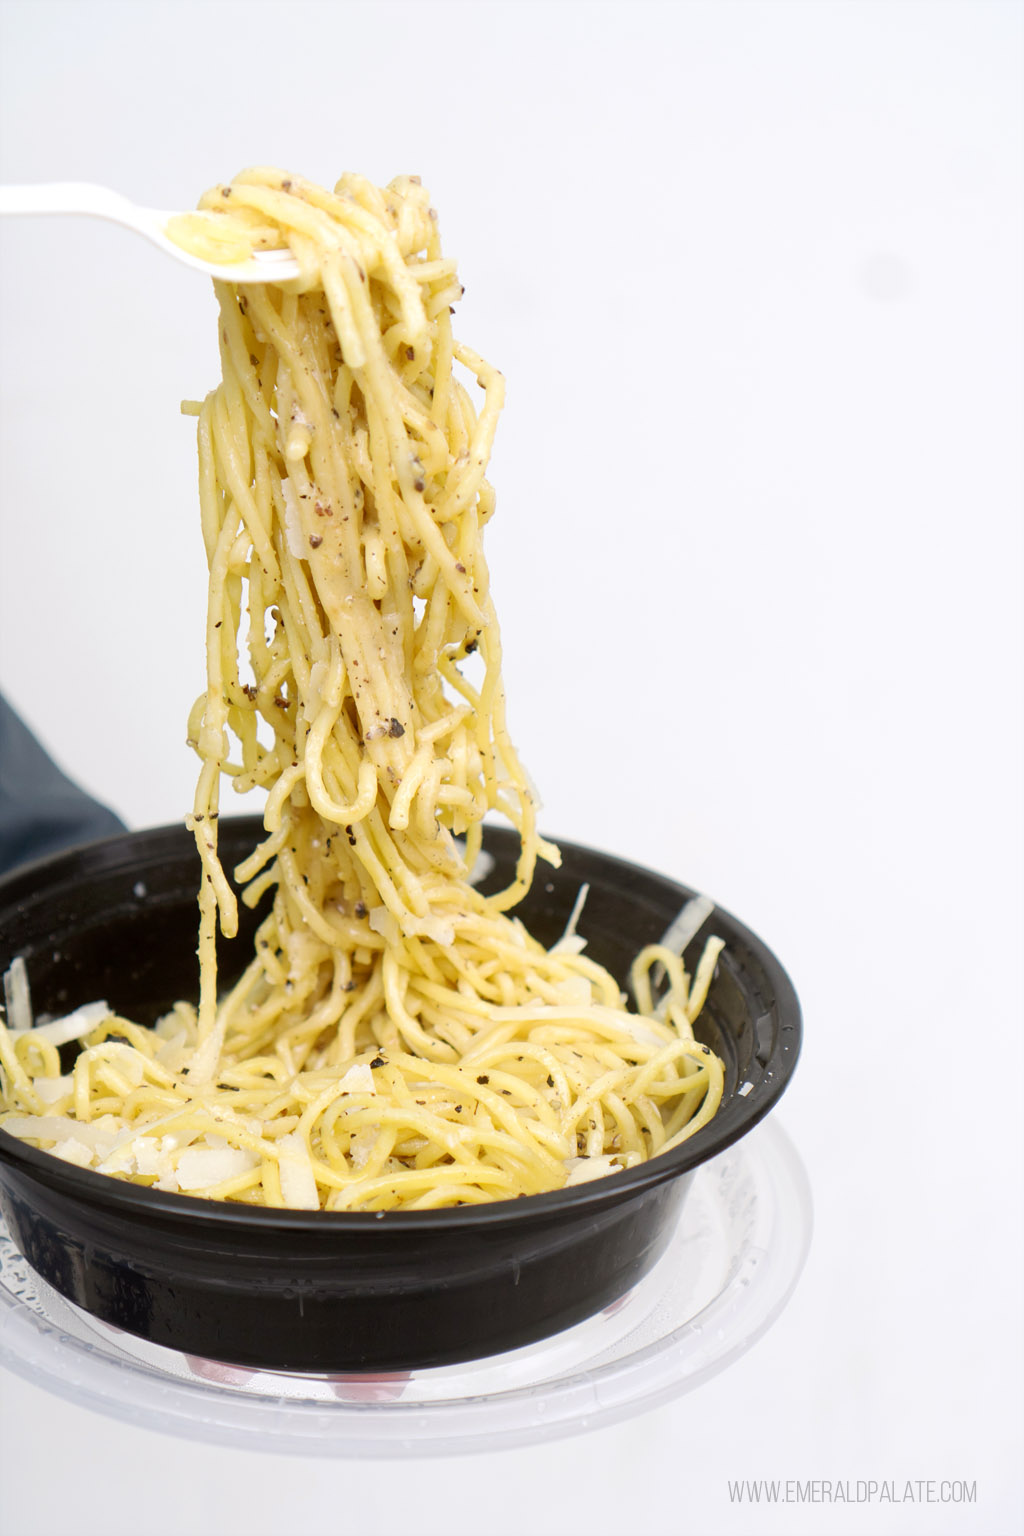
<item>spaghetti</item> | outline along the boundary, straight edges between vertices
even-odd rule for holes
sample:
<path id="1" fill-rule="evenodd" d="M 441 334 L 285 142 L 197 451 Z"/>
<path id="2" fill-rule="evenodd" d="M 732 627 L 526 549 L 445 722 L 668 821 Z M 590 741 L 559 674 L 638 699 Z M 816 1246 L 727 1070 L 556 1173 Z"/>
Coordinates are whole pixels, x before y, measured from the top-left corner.
<path id="1" fill-rule="evenodd" d="M 548 950 L 509 912 L 529 887 L 537 858 L 558 863 L 557 850 L 537 835 L 535 799 L 506 729 L 499 633 L 480 536 L 495 507 L 486 471 L 504 389 L 501 374 L 452 336 L 451 307 L 462 293 L 453 261 L 442 254 L 436 216 L 417 177 L 400 177 L 384 189 L 347 174 L 332 193 L 298 177 L 260 168 L 210 191 L 200 206 L 219 215 L 214 236 L 182 228 L 191 249 L 212 237 L 218 253 L 287 244 L 303 275 L 287 286 L 217 284 L 222 381 L 197 412 L 202 526 L 209 566 L 206 690 L 191 712 L 188 734 L 202 764 L 190 821 L 201 859 L 199 1009 L 181 1004 L 151 1032 L 98 1007 L 69 1021 L 0 1031 L 7 1129 L 80 1164 L 157 1187 L 279 1207 L 376 1210 L 438 1207 L 542 1192 L 632 1166 L 694 1134 L 714 1115 L 722 1094 L 722 1065 L 692 1034 L 722 944 L 712 938 L 692 979 L 672 948 L 652 945 L 637 958 L 631 979 L 639 1014 L 627 1012 L 616 980 L 586 955 L 574 921 Z M 225 997 L 218 998 L 214 934 L 237 931 L 237 900 L 218 859 L 219 786 L 226 776 L 238 791 L 265 788 L 265 840 L 235 872 L 250 906 L 274 889 L 249 968 Z M 521 852 L 512 884 L 491 896 L 471 883 L 486 813 L 499 812 L 519 831 Z M 61 1075 L 55 1038 L 84 1040 L 72 1072 Z"/>

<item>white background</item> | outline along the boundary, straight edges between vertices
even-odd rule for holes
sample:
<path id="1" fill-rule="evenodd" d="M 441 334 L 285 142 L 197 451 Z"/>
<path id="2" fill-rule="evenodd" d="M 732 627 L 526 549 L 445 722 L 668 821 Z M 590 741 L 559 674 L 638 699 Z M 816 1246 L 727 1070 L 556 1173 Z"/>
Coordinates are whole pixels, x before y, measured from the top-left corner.
<path id="1" fill-rule="evenodd" d="M 0 1376 L 0 1513 L 7 1536 L 272 1536 L 291 1531 L 428 1536 L 678 1533 L 1013 1532 L 1020 1529 L 1021 1099 L 1020 869 L 1022 9 L 1011 2 L 716 3 L 113 3 L 4 0 L 0 7 L 0 180 L 100 180 L 155 206 L 189 207 L 205 187 L 249 163 L 273 162 L 327 182 L 349 167 L 381 181 L 402 170 L 423 175 L 467 287 L 457 331 L 506 372 L 510 397 L 493 466 L 500 502 L 490 541 L 514 734 L 542 792 L 548 831 L 620 852 L 707 890 L 764 935 L 791 970 L 806 1009 L 806 1055 L 780 1115 L 808 1165 L 818 1216 L 812 1255 L 794 1301 L 764 1342 L 714 1382 L 670 1406 L 580 1439 L 483 1457 L 361 1465 L 275 1458 L 170 1440 L 68 1406 L 10 1375 Z M 137 825 L 178 820 L 192 799 L 185 715 L 201 685 L 203 576 L 191 424 L 176 409 L 216 380 L 213 298 L 203 280 L 113 226 L 35 220 L 1 229 L 0 679 L 63 766 Z M 974 1479 L 977 1505 L 741 1509 L 728 1503 L 727 1478 Z"/>

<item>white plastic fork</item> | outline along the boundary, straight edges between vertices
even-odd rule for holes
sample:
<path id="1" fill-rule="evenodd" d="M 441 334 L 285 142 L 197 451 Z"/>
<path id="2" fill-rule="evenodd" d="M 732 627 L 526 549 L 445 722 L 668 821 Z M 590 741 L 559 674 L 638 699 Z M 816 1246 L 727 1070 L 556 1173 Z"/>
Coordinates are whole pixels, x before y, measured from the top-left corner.
<path id="1" fill-rule="evenodd" d="M 232 282 L 286 282 L 300 276 L 299 264 L 286 248 L 255 252 L 251 258 L 233 263 L 214 263 L 192 255 L 174 242 L 166 232 L 167 225 L 178 213 L 141 207 L 109 188 L 91 183 L 45 183 L 0 186 L 0 215 L 86 215 L 113 221 L 135 231 L 181 262 L 212 277 Z M 214 214 L 201 215 L 213 219 Z"/>

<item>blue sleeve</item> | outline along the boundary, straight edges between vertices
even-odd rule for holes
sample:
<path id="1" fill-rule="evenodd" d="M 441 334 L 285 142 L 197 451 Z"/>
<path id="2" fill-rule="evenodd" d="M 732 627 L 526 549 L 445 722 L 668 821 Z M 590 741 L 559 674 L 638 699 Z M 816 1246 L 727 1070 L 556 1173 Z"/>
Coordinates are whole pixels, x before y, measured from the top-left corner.
<path id="1" fill-rule="evenodd" d="M 72 846 L 124 831 L 124 825 L 114 813 L 91 798 L 63 774 L 5 699 L 0 695 L 0 874 L 23 863 Z"/>

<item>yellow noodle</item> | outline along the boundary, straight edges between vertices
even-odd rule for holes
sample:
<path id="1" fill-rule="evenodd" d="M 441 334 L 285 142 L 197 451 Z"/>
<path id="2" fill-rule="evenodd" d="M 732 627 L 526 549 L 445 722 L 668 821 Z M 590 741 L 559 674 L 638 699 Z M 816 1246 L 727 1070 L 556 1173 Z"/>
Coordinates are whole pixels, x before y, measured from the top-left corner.
<path id="1" fill-rule="evenodd" d="M 383 190 L 348 174 L 332 193 L 274 169 L 253 169 L 201 199 L 209 218 L 180 220 L 176 237 L 196 251 L 241 259 L 250 249 L 289 245 L 303 274 L 286 287 L 216 285 L 223 380 L 197 413 L 202 531 L 209 564 L 206 685 L 187 726 L 201 765 L 190 823 L 201 858 L 199 1010 L 180 1004 L 153 1032 L 111 1015 L 90 1032 L 67 1080 L 52 1044 L 0 1028 L 0 1071 L 8 1119 L 45 1118 L 37 1143 L 133 1181 L 178 1189 L 177 1169 L 190 1169 L 188 1192 L 251 1204 L 373 1210 L 438 1208 L 558 1189 L 587 1158 L 630 1167 L 706 1125 L 722 1097 L 722 1064 L 692 1038 L 721 944 L 710 940 L 693 980 L 675 954 L 653 945 L 634 964 L 633 989 L 645 1018 L 627 1012 L 617 982 L 570 939 L 546 952 L 508 912 L 528 889 L 538 857 L 557 864 L 558 851 L 537 836 L 535 800 L 506 728 L 500 640 L 480 534 L 496 505 L 486 471 L 505 386 L 499 372 L 453 338 L 449 308 L 462 295 L 452 260 L 442 255 L 436 216 L 418 178 L 400 177 Z M 245 976 L 219 999 L 214 934 L 236 931 L 237 903 L 217 853 L 221 776 L 238 790 L 266 786 L 265 841 L 236 870 L 247 906 L 274 891 Z M 517 870 L 507 890 L 485 897 L 469 882 L 486 813 L 501 812 L 521 835 Z"/>

